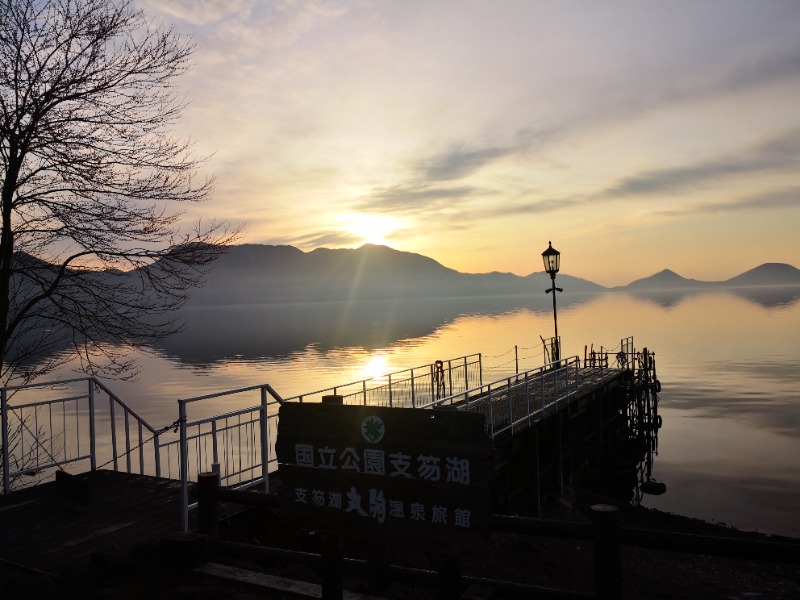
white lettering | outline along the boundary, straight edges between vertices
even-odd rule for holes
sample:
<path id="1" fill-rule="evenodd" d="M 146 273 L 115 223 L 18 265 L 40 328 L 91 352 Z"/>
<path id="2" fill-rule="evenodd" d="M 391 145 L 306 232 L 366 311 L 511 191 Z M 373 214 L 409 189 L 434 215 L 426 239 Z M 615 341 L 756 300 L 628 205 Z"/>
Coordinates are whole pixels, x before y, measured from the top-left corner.
<path id="1" fill-rule="evenodd" d="M 469 459 L 461 459 L 453 457 L 448 457 L 446 460 L 446 481 L 463 485 L 470 485 L 470 463 Z"/>
<path id="2" fill-rule="evenodd" d="M 313 445 L 309 444 L 295 444 L 295 463 L 299 466 L 310 467 L 314 467 Z"/>
<path id="3" fill-rule="evenodd" d="M 341 464 L 341 469 L 358 472 L 360 471 L 360 463 L 361 459 L 353 447 L 348 447 L 343 450 L 339 457 Z"/>
<path id="4" fill-rule="evenodd" d="M 383 492 L 382 490 L 371 489 L 370 492 L 369 509 L 370 515 L 380 523 L 384 523 L 386 516 L 386 503 Z"/>
<path id="5" fill-rule="evenodd" d="M 352 512 L 354 511 L 358 514 L 362 516 L 368 516 L 368 513 L 363 509 L 362 504 L 362 497 L 359 495 L 354 485 L 347 494 L 347 498 L 348 504 L 344 512 Z"/>
<path id="6" fill-rule="evenodd" d="M 440 459 L 441 458 L 430 455 L 419 455 L 418 458 L 419 463 L 418 472 L 419 477 L 425 480 L 432 481 L 439 481 L 441 476 Z"/>

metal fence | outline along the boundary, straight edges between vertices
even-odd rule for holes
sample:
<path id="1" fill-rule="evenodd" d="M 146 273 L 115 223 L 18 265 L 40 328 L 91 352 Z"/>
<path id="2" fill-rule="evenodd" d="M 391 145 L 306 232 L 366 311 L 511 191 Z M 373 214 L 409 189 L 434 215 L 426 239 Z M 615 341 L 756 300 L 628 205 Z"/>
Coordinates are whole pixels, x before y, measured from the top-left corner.
<path id="1" fill-rule="evenodd" d="M 90 470 L 111 465 L 116 470 L 161 476 L 158 438 L 161 433 L 151 426 L 99 381 L 94 378 L 79 378 L 63 381 L 0 388 L 0 411 L 2 443 L 2 468 L 3 492 L 8 494 L 13 488 L 26 487 L 46 478 L 53 470 L 72 463 L 88 463 Z"/>
<path id="2" fill-rule="evenodd" d="M 389 374 L 386 380 L 366 379 L 283 399 L 267 384 L 227 391 L 179 400 L 179 439 L 163 442 L 160 451 L 166 463 L 167 476 L 173 477 L 173 466 L 179 466 L 177 477 L 181 480 L 183 513 L 181 526 L 188 531 L 188 513 L 195 505 L 189 503 L 188 486 L 203 472 L 217 472 L 223 486 L 238 489 L 257 487 L 269 492 L 269 473 L 278 468 L 275 451 L 279 404 L 286 402 L 316 402 L 326 395 L 341 395 L 345 404 L 415 408 L 427 406 L 432 402 L 450 395 L 463 393 L 473 386 L 481 386 L 481 355 L 473 354 Z M 223 399 L 235 404 L 250 404 L 245 408 L 201 418 L 189 418 L 190 406 Z"/>
<path id="3" fill-rule="evenodd" d="M 633 337 L 622 338 L 618 347 L 613 349 L 606 348 L 602 346 L 595 350 L 594 345 L 584 347 L 584 367 L 602 367 L 606 368 L 615 367 L 621 369 L 627 369 L 636 370 L 640 365 L 636 364 L 640 357 L 640 354 L 636 352 L 634 344 Z"/>
<path id="4" fill-rule="evenodd" d="M 451 406 L 456 406 L 460 410 L 482 414 L 485 418 L 489 435 L 495 437 L 505 433 L 524 422 L 538 419 L 548 410 L 557 409 L 560 402 L 566 401 L 578 391 L 580 380 L 580 359 L 575 356 L 542 367 L 538 367 L 521 373 L 464 391 L 444 399 L 432 402 L 419 408 Z"/>
<path id="5" fill-rule="evenodd" d="M 481 354 L 473 354 L 461 357 L 392 373 L 388 375 L 386 384 L 367 386 L 368 381 L 358 382 L 348 387 L 336 387 L 329 390 L 334 394 L 342 395 L 345 404 L 360 404 L 373 406 L 407 408 L 416 408 L 423 407 L 436 400 L 458 394 L 482 383 L 482 365 Z M 350 392 L 353 385 L 363 388 Z"/>

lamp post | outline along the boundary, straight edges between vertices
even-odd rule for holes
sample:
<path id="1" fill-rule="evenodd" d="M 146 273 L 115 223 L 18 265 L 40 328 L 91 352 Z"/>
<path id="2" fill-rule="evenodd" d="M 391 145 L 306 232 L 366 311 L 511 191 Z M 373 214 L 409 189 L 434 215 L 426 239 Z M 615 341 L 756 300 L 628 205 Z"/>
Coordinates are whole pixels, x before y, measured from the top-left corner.
<path id="1" fill-rule="evenodd" d="M 560 266 L 560 252 L 553 248 L 550 241 L 548 247 L 542 254 L 545 271 L 550 275 L 552 283 L 552 287 L 545 292 L 553 294 L 553 308 L 555 329 L 554 346 L 554 350 L 551 357 L 553 362 L 560 360 L 560 344 L 558 336 L 556 300 L 556 291 L 561 292 L 564 290 L 555 286 L 555 278 Z"/>

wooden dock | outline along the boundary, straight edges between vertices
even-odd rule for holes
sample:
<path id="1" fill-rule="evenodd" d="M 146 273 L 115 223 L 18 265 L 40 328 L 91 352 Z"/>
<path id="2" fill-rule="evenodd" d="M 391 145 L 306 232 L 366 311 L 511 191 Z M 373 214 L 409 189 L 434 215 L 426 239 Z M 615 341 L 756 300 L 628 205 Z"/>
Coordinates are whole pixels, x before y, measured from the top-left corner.
<path id="1" fill-rule="evenodd" d="M 102 470 L 71 476 L 68 483 L 53 481 L 0 497 L 0 563 L 34 569 L 56 577 L 67 567 L 86 568 L 94 555 L 99 552 L 123 553 L 135 548 L 158 544 L 160 539 L 179 530 L 180 520 L 180 481 Z"/>

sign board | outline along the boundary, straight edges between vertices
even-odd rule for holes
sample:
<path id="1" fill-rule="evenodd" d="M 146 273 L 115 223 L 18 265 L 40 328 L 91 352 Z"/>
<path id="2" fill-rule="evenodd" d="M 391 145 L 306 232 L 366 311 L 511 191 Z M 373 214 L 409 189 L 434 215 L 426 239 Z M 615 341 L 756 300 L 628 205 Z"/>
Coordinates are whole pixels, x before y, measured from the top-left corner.
<path id="1" fill-rule="evenodd" d="M 281 506 L 316 529 L 370 539 L 404 539 L 431 545 L 477 543 L 486 533 L 486 519 L 490 511 L 489 482 L 493 474 L 492 443 L 485 430 L 485 418 L 479 414 L 447 410 L 285 403 L 280 408 L 276 448 L 279 468 Z"/>

